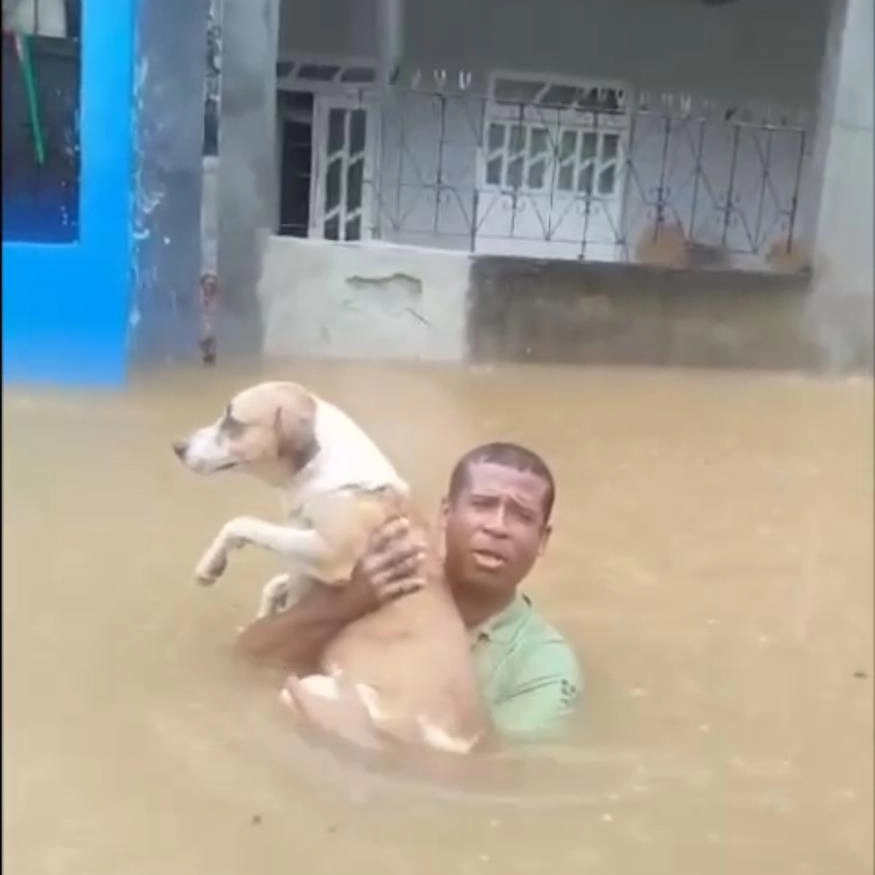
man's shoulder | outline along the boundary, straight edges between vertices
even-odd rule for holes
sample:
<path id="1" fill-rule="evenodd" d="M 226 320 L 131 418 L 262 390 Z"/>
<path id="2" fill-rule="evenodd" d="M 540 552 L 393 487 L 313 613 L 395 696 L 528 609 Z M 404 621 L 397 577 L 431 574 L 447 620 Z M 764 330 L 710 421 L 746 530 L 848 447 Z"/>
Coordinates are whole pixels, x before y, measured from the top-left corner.
<path id="1" fill-rule="evenodd" d="M 540 676 L 544 678 L 552 677 L 558 680 L 565 680 L 578 690 L 582 685 L 582 671 L 578 657 L 574 649 L 562 633 L 539 613 L 528 597 L 522 596 L 527 608 L 515 642 L 514 655 L 519 671 Z"/>
<path id="2" fill-rule="evenodd" d="M 561 728 L 579 703 L 583 688 L 583 675 L 574 649 L 560 632 L 536 612 L 529 599 L 522 597 L 506 613 L 497 638 L 493 637 L 494 655 L 501 654 L 496 662 L 487 663 L 487 688 L 494 723 L 501 734 L 509 736 L 539 736 Z"/>

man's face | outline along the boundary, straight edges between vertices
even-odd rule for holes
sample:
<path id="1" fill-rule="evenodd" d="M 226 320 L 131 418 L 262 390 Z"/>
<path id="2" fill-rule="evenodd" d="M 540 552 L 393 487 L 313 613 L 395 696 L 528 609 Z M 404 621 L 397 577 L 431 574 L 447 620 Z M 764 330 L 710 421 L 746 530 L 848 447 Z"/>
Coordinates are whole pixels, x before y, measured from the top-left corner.
<path id="1" fill-rule="evenodd" d="M 478 462 L 469 466 L 466 483 L 454 500 L 443 502 L 447 575 L 453 584 L 480 589 L 484 592 L 512 594 L 545 548 L 550 532 L 545 517 L 545 500 L 549 488 L 547 483 L 534 473 L 521 471 L 491 462 Z"/>

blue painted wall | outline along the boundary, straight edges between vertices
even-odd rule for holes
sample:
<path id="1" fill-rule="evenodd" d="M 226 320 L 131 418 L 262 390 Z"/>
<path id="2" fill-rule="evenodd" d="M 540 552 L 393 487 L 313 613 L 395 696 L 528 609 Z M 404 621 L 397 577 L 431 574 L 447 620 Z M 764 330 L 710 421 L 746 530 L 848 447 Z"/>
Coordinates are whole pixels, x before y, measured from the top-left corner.
<path id="1" fill-rule="evenodd" d="M 3 241 L 2 257 L 2 345 L 4 382 L 108 386 L 122 385 L 126 378 L 128 319 L 132 277 L 133 91 L 135 0 L 82 0 L 82 53 L 80 135 L 81 150 L 79 240 L 70 244 L 41 244 Z"/>

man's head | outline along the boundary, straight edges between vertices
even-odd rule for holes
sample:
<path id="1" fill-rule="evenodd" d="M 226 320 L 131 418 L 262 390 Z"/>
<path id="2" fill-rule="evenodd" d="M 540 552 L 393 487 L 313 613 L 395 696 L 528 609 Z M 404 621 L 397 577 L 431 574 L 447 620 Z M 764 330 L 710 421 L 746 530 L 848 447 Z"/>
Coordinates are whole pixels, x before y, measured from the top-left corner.
<path id="1" fill-rule="evenodd" d="M 452 584 L 480 591 L 483 596 L 500 600 L 511 596 L 545 548 L 551 531 L 550 520 L 555 494 L 554 479 L 546 463 L 534 452 L 516 444 L 497 442 L 476 447 L 461 458 L 452 472 L 448 493 L 443 503 L 447 573 Z"/>

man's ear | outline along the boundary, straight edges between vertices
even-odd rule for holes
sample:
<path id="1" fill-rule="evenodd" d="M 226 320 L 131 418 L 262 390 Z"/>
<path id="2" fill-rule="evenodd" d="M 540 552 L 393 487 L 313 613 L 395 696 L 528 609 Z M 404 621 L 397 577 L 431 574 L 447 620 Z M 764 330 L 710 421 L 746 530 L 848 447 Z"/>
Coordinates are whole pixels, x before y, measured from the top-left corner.
<path id="1" fill-rule="evenodd" d="M 543 556 L 548 546 L 552 532 L 552 525 L 548 523 L 544 527 L 542 533 L 538 551 L 538 556 Z"/>

